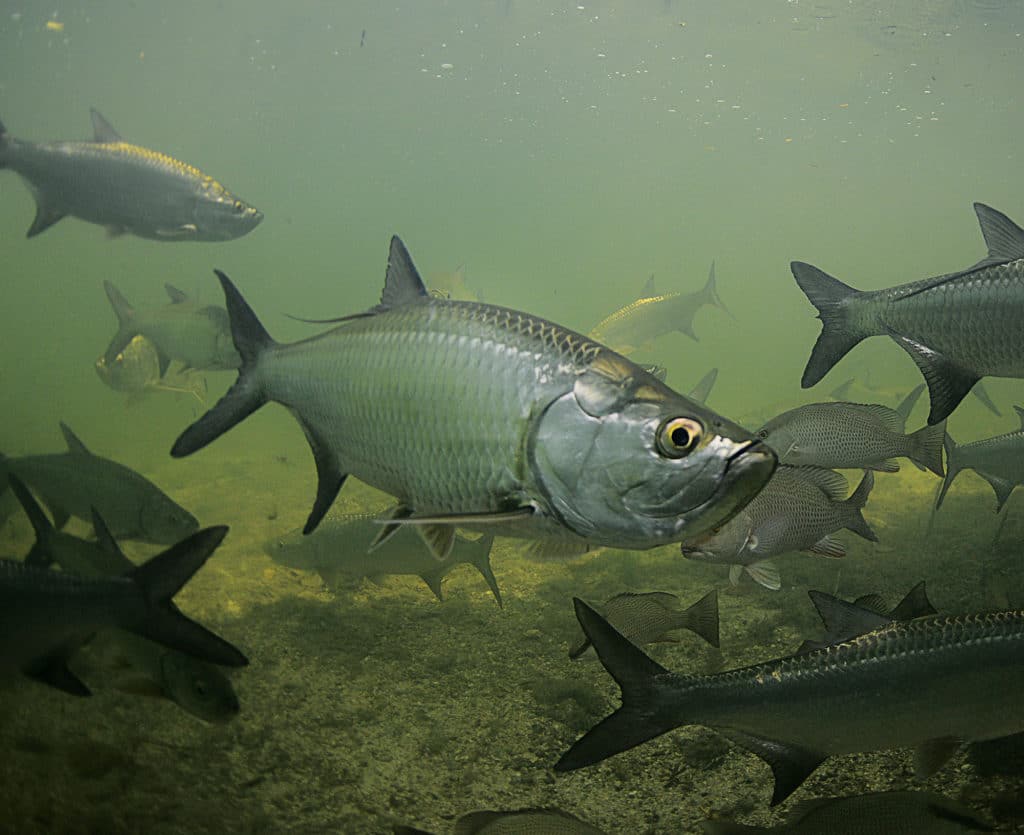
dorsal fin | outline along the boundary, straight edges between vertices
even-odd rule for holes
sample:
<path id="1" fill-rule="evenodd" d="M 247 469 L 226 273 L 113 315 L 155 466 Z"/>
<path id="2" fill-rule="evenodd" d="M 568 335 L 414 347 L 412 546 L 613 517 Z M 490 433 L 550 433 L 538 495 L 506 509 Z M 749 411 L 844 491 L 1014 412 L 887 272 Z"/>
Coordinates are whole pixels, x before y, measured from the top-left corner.
<path id="1" fill-rule="evenodd" d="M 641 293 L 641 298 L 650 298 L 656 296 L 655 278 L 653 272 L 647 280 Z"/>
<path id="2" fill-rule="evenodd" d="M 95 534 L 100 548 L 113 557 L 123 566 L 123 574 L 134 569 L 134 565 L 124 553 L 114 538 L 110 528 L 94 506 L 91 509 L 91 517 Z"/>
<path id="3" fill-rule="evenodd" d="M 897 621 L 905 621 L 938 613 L 927 596 L 925 588 L 925 581 L 921 581 L 911 589 L 889 614 L 890 619 Z"/>
<path id="4" fill-rule="evenodd" d="M 90 109 L 94 134 L 94 141 L 98 143 L 110 143 L 123 142 L 122 138 L 106 118 L 95 109 Z"/>
<path id="5" fill-rule="evenodd" d="M 891 622 L 889 617 L 835 597 L 826 593 L 812 590 L 808 592 L 826 628 L 825 644 L 841 643 L 884 626 Z"/>
<path id="6" fill-rule="evenodd" d="M 172 304 L 177 304 L 187 302 L 189 299 L 188 295 L 183 291 L 175 287 L 169 283 L 165 283 L 164 287 Z"/>
<path id="7" fill-rule="evenodd" d="M 982 203 L 975 203 L 974 207 L 988 250 L 987 263 L 1004 263 L 1024 258 L 1024 230 L 1004 214 Z"/>
<path id="8" fill-rule="evenodd" d="M 393 236 L 391 240 L 385 283 L 380 302 L 373 312 L 382 312 L 398 306 L 419 302 L 431 298 L 404 244 L 398 236 Z"/>
<path id="9" fill-rule="evenodd" d="M 84 444 L 75 434 L 65 422 L 61 421 L 60 426 L 62 433 L 64 437 L 70 453 L 81 455 L 91 455 L 91 453 Z"/>

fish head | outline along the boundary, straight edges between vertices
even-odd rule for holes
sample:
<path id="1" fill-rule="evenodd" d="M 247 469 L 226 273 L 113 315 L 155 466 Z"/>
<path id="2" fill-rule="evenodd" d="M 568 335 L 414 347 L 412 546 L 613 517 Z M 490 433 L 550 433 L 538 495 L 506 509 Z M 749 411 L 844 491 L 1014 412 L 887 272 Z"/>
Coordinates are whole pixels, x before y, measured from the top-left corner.
<path id="1" fill-rule="evenodd" d="M 698 537 L 683 541 L 680 546 L 683 557 L 697 561 L 723 564 L 741 564 L 745 562 L 742 556 L 757 544 L 753 521 L 749 514 L 741 511 L 721 527 L 713 529 Z"/>
<path id="2" fill-rule="evenodd" d="M 262 212 L 237 197 L 214 181 L 209 181 L 201 190 L 193 210 L 193 239 L 201 241 L 225 241 L 241 237 L 256 227 L 263 219 Z"/>
<path id="3" fill-rule="evenodd" d="M 160 544 L 175 544 L 199 529 L 199 522 L 193 515 L 162 493 L 156 491 L 143 502 L 140 511 L 139 528 L 147 541 Z"/>
<path id="4" fill-rule="evenodd" d="M 239 713 L 240 704 L 230 681 L 218 667 L 178 652 L 164 652 L 160 660 L 161 684 L 166 695 L 183 709 L 202 720 L 213 723 L 227 722 Z"/>
<path id="5" fill-rule="evenodd" d="M 809 448 L 806 443 L 801 441 L 797 434 L 784 425 L 773 426 L 771 420 L 755 434 L 777 454 L 780 463 L 794 466 L 798 466 L 813 459 L 814 450 Z"/>
<path id="6" fill-rule="evenodd" d="M 543 509 L 588 542 L 626 548 L 643 549 L 680 541 L 723 524 L 754 497 L 770 477 L 776 465 L 775 454 L 748 431 L 673 390 L 635 364 L 608 351 L 596 359 L 577 379 L 573 389 L 550 403 L 535 424 L 529 450 L 530 464 L 544 500 Z"/>
<path id="7" fill-rule="evenodd" d="M 104 355 L 97 359 L 95 368 L 100 379 L 112 389 L 124 392 L 137 393 L 145 390 L 147 386 L 160 380 L 159 356 L 153 343 L 140 334 L 136 334 L 124 347 L 110 358 Z"/>

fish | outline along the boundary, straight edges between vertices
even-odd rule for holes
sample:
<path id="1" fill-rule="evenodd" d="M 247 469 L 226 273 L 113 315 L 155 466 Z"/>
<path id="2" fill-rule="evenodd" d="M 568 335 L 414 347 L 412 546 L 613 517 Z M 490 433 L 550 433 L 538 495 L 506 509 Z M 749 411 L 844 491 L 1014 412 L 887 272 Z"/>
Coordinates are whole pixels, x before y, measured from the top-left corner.
<path id="1" fill-rule="evenodd" d="M 706 403 L 717 380 L 718 374 L 718 368 L 711 368 L 694 386 L 687 394 L 688 397 L 700 403 Z"/>
<path id="2" fill-rule="evenodd" d="M 987 376 L 1024 378 L 1024 338 L 1018 325 L 1024 315 L 1024 230 L 1002 213 L 982 203 L 973 204 L 988 250 L 988 256 L 967 269 L 875 291 L 858 291 L 812 265 L 794 260 L 790 266 L 798 285 L 817 310 L 823 326 L 801 379 L 804 389 L 813 386 L 860 341 L 870 336 L 887 335 L 906 351 L 923 375 L 930 393 L 929 424 L 934 425 L 948 417 L 980 378 Z"/>
<path id="3" fill-rule="evenodd" d="M 826 636 L 821 640 L 805 640 L 797 650 L 797 655 L 854 639 L 862 632 L 862 610 L 867 610 L 883 617 L 888 621 L 906 621 L 938 613 L 927 596 L 923 580 L 912 588 L 896 606 L 889 610 L 882 596 L 876 593 L 864 595 L 853 601 L 852 605 L 839 607 L 832 605 L 833 596 L 811 591 L 810 596 L 816 607 L 826 629 Z"/>
<path id="4" fill-rule="evenodd" d="M 446 558 L 454 544 L 455 526 L 476 527 L 501 535 L 643 549 L 672 542 L 723 523 L 746 504 L 769 479 L 776 456 L 745 429 L 677 393 L 622 356 L 585 337 L 527 313 L 487 304 L 431 298 L 401 240 L 395 235 L 392 241 L 381 304 L 311 338 L 287 345 L 274 342 L 228 276 L 216 271 L 225 293 L 234 341 L 243 361 L 238 378 L 222 399 L 177 438 L 170 453 L 180 458 L 201 449 L 271 400 L 285 405 L 301 424 L 314 454 L 318 476 L 317 496 L 303 531 L 313 532 L 349 474 L 399 500 L 398 508 L 381 528 L 380 543 L 403 525 L 414 524 L 438 560 Z"/>
<path id="5" fill-rule="evenodd" d="M 126 142 L 98 111 L 91 109 L 94 141 L 65 141 L 38 143 L 13 138 L 0 122 L 0 169 L 9 169 L 20 175 L 35 197 L 37 211 L 26 237 L 35 237 L 68 215 L 106 227 L 111 237 L 127 233 L 157 241 L 226 241 L 246 235 L 260 223 L 264 215 L 200 170 L 160 152 Z"/>
<path id="6" fill-rule="evenodd" d="M 118 321 L 118 329 L 104 353 L 106 364 L 110 365 L 117 354 L 125 350 L 134 337 L 141 335 L 151 343 L 157 352 L 160 377 L 164 376 L 171 362 L 177 359 L 186 369 L 207 370 L 233 370 L 239 367 L 241 360 L 233 345 L 227 313 L 223 306 L 203 305 L 172 285 L 164 284 L 171 302 L 166 305 L 135 309 L 125 298 L 112 282 L 104 280 L 104 289 Z"/>
<path id="7" fill-rule="evenodd" d="M 180 612 L 171 599 L 221 543 L 228 529 L 221 525 L 196 532 L 123 576 L 93 579 L 7 559 L 0 560 L 0 672 L 7 676 L 18 672 L 73 695 L 89 696 L 89 689 L 67 666 L 68 659 L 97 629 L 120 628 L 208 662 L 231 667 L 245 666 L 248 660 L 238 649 Z"/>
<path id="8" fill-rule="evenodd" d="M 214 665 L 125 630 L 102 630 L 89 644 L 91 650 L 102 644 L 99 654 L 114 659 L 131 673 L 119 674 L 112 683 L 116 689 L 141 695 L 159 696 L 171 700 L 196 717 L 209 722 L 226 722 L 240 711 L 239 701 L 229 679 Z M 92 520 L 98 541 L 85 540 L 55 529 L 27 488 L 16 476 L 10 476 L 10 485 L 21 504 L 35 532 L 36 542 L 24 560 L 25 565 L 45 568 L 57 563 L 64 572 L 83 578 L 121 577 L 132 572 L 135 566 L 120 549 L 100 515 L 94 511 Z"/>
<path id="9" fill-rule="evenodd" d="M 720 298 L 717 291 L 714 262 L 712 262 L 706 284 L 700 291 L 689 293 L 658 293 L 655 288 L 653 275 L 650 277 L 639 299 L 611 314 L 596 325 L 588 334 L 591 339 L 605 344 L 624 355 L 628 355 L 662 335 L 674 331 L 678 331 L 699 342 L 693 327 L 693 321 L 697 312 L 705 305 L 714 306 L 732 315 Z"/>
<path id="10" fill-rule="evenodd" d="M 686 540 L 681 545 L 682 554 L 690 559 L 730 565 L 730 580 L 736 585 L 744 572 L 767 589 L 780 590 L 781 582 L 778 570 L 770 558 L 787 552 L 804 551 L 832 558 L 844 557 L 846 549 L 832 534 L 844 527 L 873 542 L 878 539 L 861 512 L 874 485 L 874 476 L 869 469 L 850 497 L 845 498 L 848 485 L 845 477 L 835 471 L 813 467 L 795 467 L 780 465 L 765 488 L 736 516 L 719 529 L 705 536 Z"/>
<path id="11" fill-rule="evenodd" d="M 989 483 L 995 493 L 997 502 L 996 513 L 1000 512 L 1016 486 L 1024 484 L 1024 407 L 1013 406 L 1022 425 L 1017 430 L 997 436 L 959 445 L 947 433 L 945 437 L 947 472 L 936 498 L 935 510 L 940 508 L 951 485 L 959 473 L 967 469 L 974 470 Z"/>
<path id="12" fill-rule="evenodd" d="M 907 417 L 924 388 L 923 384 L 913 390 L 896 410 L 880 404 L 862 404 L 843 402 L 825 402 L 802 405 L 777 416 L 762 426 L 756 433 L 777 453 L 781 464 L 793 466 L 812 466 L 833 469 L 865 468 L 885 472 L 898 472 L 900 467 L 893 459 L 907 456 L 917 467 L 926 468 L 940 477 L 944 475 L 942 457 L 945 422 L 927 426 L 907 435 L 904 430 Z"/>
<path id="13" fill-rule="evenodd" d="M 604 835 L 603 831 L 571 814 L 555 808 L 532 808 L 512 811 L 476 811 L 461 816 L 455 823 L 452 835 Z M 393 828 L 394 835 L 431 835 L 425 831 L 402 825 L 398 825 Z"/>
<path id="14" fill-rule="evenodd" d="M 7 473 L 13 473 L 29 485 L 49 509 L 56 528 L 63 528 L 71 515 L 89 522 L 95 507 L 118 539 L 136 539 L 156 544 L 173 544 L 199 528 L 198 520 L 142 475 L 115 461 L 93 454 L 64 422 L 60 426 L 68 448 L 67 452 L 33 455 L 11 458 L 0 455 L 0 492 L 7 489 Z"/>
<path id="15" fill-rule="evenodd" d="M 995 831 L 994 827 L 966 806 L 931 792 L 915 791 L 891 791 L 843 797 L 821 798 L 802 802 L 794 808 L 783 824 L 771 827 L 750 826 L 724 821 L 704 822 L 704 835 L 754 835 L 758 833 L 784 835 L 879 835 L 886 833 L 905 835 L 955 835 L 959 833 Z"/>
<path id="16" fill-rule="evenodd" d="M 675 674 L 655 663 L 582 600 L 573 599 L 577 617 L 605 667 L 622 689 L 622 706 L 581 737 L 553 766 L 560 773 L 592 765 L 681 726 L 704 725 L 770 764 L 774 778 L 772 806 L 784 801 L 828 756 L 915 747 L 918 776 L 932 775 L 967 741 L 996 738 L 1024 730 L 1024 708 L 1018 696 L 1024 683 L 1024 610 L 926 617 L 894 622 L 865 608 L 854 612 L 863 622 L 858 637 L 817 650 L 707 676 Z M 831 606 L 848 609 L 854 605 L 831 597 Z M 819 593 L 819 607 L 831 596 Z"/>
<path id="17" fill-rule="evenodd" d="M 379 514 L 332 515 L 313 533 L 307 536 L 298 528 L 267 543 L 264 550 L 274 561 L 284 566 L 317 573 L 332 587 L 339 576 L 379 578 L 386 575 L 411 575 L 420 577 L 439 600 L 443 601 L 442 580 L 452 570 L 463 563 L 473 565 L 484 578 L 498 605 L 502 606 L 501 594 L 490 564 L 490 553 L 494 536 L 485 535 L 474 541 L 457 534 L 450 555 L 440 562 L 433 557 L 413 530 L 407 529 L 399 531 L 376 549 L 369 549 L 381 527 L 375 522 Z"/>
<path id="18" fill-rule="evenodd" d="M 620 633 L 639 646 L 654 642 L 675 642 L 677 639 L 666 634 L 674 630 L 684 628 L 691 630 L 714 647 L 720 646 L 719 635 L 718 599 L 717 591 L 713 590 L 685 610 L 679 612 L 677 596 L 668 592 L 620 593 L 607 600 L 601 610 L 603 615 Z M 578 659 L 590 646 L 589 640 L 585 638 L 569 650 L 569 658 Z"/>
<path id="19" fill-rule="evenodd" d="M 148 393 L 160 391 L 181 394 L 189 394 L 205 407 L 204 395 L 207 391 L 204 378 L 182 376 L 181 385 L 175 385 L 176 380 L 165 373 L 162 377 L 160 358 L 155 346 L 144 336 L 136 334 L 123 349 L 117 352 L 108 364 L 106 355 L 101 355 L 94 364 L 97 374 L 104 383 L 114 390 L 128 394 L 132 398 L 139 398 Z"/>

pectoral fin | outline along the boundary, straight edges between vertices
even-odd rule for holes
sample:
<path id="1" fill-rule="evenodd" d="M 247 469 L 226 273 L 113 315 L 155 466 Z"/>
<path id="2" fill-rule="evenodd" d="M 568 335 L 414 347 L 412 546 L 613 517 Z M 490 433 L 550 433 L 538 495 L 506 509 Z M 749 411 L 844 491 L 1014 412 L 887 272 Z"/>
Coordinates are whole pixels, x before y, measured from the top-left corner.
<path id="1" fill-rule="evenodd" d="M 71 672 L 67 665 L 67 661 L 70 653 L 68 648 L 63 647 L 57 651 L 31 662 L 22 671 L 29 677 L 75 696 L 84 697 L 91 696 L 91 692 L 87 686 Z"/>
<path id="2" fill-rule="evenodd" d="M 775 782 L 771 805 L 775 806 L 789 797 L 826 758 L 826 754 L 733 730 L 718 729 L 724 736 L 768 763 L 772 770 Z"/>
<path id="3" fill-rule="evenodd" d="M 32 238 L 38 235 L 65 217 L 65 213 L 57 209 L 48 206 L 42 199 L 41 195 L 37 195 L 37 210 L 33 222 L 27 232 L 26 238 Z"/>
<path id="4" fill-rule="evenodd" d="M 954 737 L 943 737 L 929 740 L 919 745 L 915 752 L 915 775 L 924 780 L 934 774 L 959 750 L 963 743 L 961 739 Z"/>

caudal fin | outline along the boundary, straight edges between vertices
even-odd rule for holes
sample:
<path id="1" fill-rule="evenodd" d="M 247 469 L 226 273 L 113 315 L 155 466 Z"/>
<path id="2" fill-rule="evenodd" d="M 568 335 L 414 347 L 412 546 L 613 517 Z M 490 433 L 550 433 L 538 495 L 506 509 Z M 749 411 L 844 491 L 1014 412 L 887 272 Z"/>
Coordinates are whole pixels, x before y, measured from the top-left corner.
<path id="1" fill-rule="evenodd" d="M 916 466 L 926 468 L 940 477 L 944 476 L 942 457 L 945 434 L 945 420 L 935 425 L 926 425 L 921 429 L 907 436 L 908 447 L 907 455 Z"/>
<path id="2" fill-rule="evenodd" d="M 183 457 L 201 449 L 239 423 L 266 403 L 267 399 L 258 382 L 257 365 L 262 353 L 273 348 L 276 344 L 231 280 L 222 271 L 214 270 L 224 290 L 233 341 L 241 359 L 238 378 L 225 395 L 197 421 L 187 428 L 176 440 L 171 451 L 172 457 Z"/>
<path id="3" fill-rule="evenodd" d="M 720 309 L 733 319 L 735 319 L 734 315 L 724 303 L 718 294 L 715 269 L 715 262 L 712 260 L 709 270 L 708 278 L 702 292 L 704 299 L 704 303 L 714 306 Z"/>
<path id="4" fill-rule="evenodd" d="M 45 567 L 50 566 L 54 561 L 51 544 L 55 529 L 43 510 L 22 480 L 12 473 L 7 476 L 9 486 L 20 503 L 30 522 L 36 537 L 36 541 L 25 558 L 24 564 Z"/>
<path id="5" fill-rule="evenodd" d="M 861 512 L 866 505 L 868 497 L 874 485 L 874 473 L 870 470 L 865 470 L 864 476 L 855 491 L 842 503 L 845 507 L 847 512 L 844 521 L 844 527 L 872 542 L 878 542 L 878 537 L 863 516 Z"/>
<path id="6" fill-rule="evenodd" d="M 5 168 L 9 166 L 6 160 L 6 154 L 9 143 L 9 137 L 5 126 L 1 120 L 0 123 L 0 168 Z"/>
<path id="7" fill-rule="evenodd" d="M 684 613 L 687 627 L 715 647 L 720 647 L 718 591 L 714 589 L 687 609 Z"/>
<path id="8" fill-rule="evenodd" d="M 849 323 L 846 303 L 857 295 L 858 291 L 810 264 L 794 261 L 791 265 L 791 270 L 798 284 L 818 312 L 818 317 L 822 322 L 822 330 L 813 348 L 801 381 L 802 387 L 807 388 L 819 382 L 832 367 L 868 334 L 859 332 Z"/>
<path id="9" fill-rule="evenodd" d="M 555 764 L 554 770 L 562 772 L 589 766 L 648 741 L 682 724 L 674 718 L 675 711 L 666 710 L 666 686 L 677 678 L 655 662 L 616 630 L 590 606 L 578 598 L 573 599 L 576 615 L 587 637 L 594 647 L 603 665 L 621 687 L 622 706 L 581 737 Z"/>
<path id="10" fill-rule="evenodd" d="M 120 625 L 126 629 L 168 647 L 210 663 L 234 667 L 247 665 L 248 661 L 237 648 L 180 612 L 172 601 L 173 596 L 198 570 L 221 543 L 228 531 L 226 525 L 201 530 L 154 557 L 127 575 L 141 591 L 144 607 L 143 611 L 134 613 Z"/>

